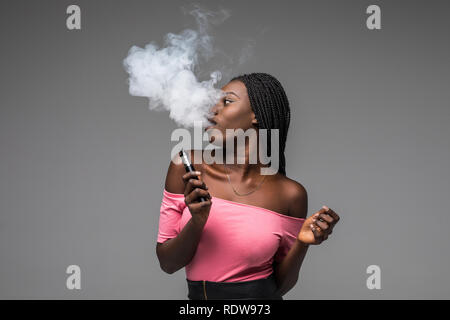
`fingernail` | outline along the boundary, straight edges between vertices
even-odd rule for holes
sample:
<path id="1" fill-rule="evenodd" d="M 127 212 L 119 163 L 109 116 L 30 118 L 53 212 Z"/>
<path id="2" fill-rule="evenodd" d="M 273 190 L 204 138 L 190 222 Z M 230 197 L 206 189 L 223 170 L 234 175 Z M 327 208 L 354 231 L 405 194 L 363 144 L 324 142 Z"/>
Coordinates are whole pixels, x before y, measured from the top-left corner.
<path id="1" fill-rule="evenodd" d="M 323 208 L 327 211 L 330 209 L 326 206 L 322 206 L 322 208 Z"/>
<path id="2" fill-rule="evenodd" d="M 201 173 L 202 172 L 196 171 L 195 170 L 195 174 L 200 175 Z"/>

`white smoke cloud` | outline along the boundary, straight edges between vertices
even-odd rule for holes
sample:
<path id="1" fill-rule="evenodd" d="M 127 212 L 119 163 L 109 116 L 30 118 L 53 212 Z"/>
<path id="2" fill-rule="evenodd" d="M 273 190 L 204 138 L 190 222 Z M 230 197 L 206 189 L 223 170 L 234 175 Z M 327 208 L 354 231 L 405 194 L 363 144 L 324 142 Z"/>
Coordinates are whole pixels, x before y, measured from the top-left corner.
<path id="1" fill-rule="evenodd" d="M 223 22 L 230 15 L 225 9 L 217 13 L 197 7 L 189 12 L 195 17 L 198 25 L 198 31 L 187 29 L 178 34 L 168 33 L 164 39 L 164 46 L 160 48 L 154 41 L 141 48 L 137 46 L 132 46 L 123 62 L 124 67 L 129 74 L 129 91 L 130 95 L 149 98 L 149 109 L 154 110 L 167 110 L 171 119 L 180 125 L 187 128 L 193 126 L 195 121 L 200 121 L 204 125 L 208 124 L 206 117 L 211 115 L 209 112 L 211 107 L 215 105 L 223 95 L 223 91 L 213 86 L 221 80 L 222 74 L 219 70 L 212 72 L 209 80 L 199 82 L 194 72 L 202 59 L 206 61 L 214 55 L 212 39 L 207 33 L 210 21 L 215 24 Z"/>

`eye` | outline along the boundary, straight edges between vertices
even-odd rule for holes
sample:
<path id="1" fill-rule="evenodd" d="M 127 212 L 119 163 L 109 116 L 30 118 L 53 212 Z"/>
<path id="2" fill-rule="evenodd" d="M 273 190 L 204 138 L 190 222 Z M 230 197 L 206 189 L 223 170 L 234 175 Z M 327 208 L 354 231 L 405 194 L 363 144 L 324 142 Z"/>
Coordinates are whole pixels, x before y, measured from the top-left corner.
<path id="1" fill-rule="evenodd" d="M 229 102 L 233 102 L 233 101 L 228 99 L 224 99 L 224 104 L 227 105 L 226 101 L 227 102 L 228 101 Z"/>

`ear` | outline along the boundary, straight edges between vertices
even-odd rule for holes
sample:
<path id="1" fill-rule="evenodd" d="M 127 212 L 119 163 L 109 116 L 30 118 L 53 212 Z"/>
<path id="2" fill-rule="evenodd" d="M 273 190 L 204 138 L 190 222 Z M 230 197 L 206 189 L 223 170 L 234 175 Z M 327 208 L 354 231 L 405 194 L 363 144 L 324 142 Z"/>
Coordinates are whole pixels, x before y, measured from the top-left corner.
<path id="1" fill-rule="evenodd" d="M 253 113 L 252 121 L 252 125 L 253 125 L 258 128 L 259 128 L 259 124 L 257 120 L 254 115 Z"/>

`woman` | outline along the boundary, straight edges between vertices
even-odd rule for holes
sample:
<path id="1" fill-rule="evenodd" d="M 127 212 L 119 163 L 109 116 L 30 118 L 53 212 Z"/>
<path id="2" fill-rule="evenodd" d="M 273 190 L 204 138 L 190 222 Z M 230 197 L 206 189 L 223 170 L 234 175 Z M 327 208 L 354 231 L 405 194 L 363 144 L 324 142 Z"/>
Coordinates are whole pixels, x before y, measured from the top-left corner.
<path id="1" fill-rule="evenodd" d="M 271 75 L 263 73 L 253 73 L 235 77 L 221 89 L 227 94 L 211 110 L 214 115 L 210 120 L 213 126 L 205 129 L 218 129 L 226 140 L 225 129 L 279 129 L 279 168 L 275 175 L 262 175 L 260 169 L 267 166 L 262 164 L 259 157 L 257 163 L 249 162 L 249 155 L 253 152 L 252 145 L 246 141 L 245 164 L 225 162 L 227 153 L 236 159 L 237 155 L 234 150 L 227 150 L 225 141 L 221 141 L 223 148 L 223 161 L 219 163 L 195 162 L 196 173 L 186 173 L 182 163 L 173 159 L 168 170 L 160 213 L 159 230 L 156 251 L 162 269 L 170 274 L 186 266 L 189 299 L 281 299 L 297 282 L 300 268 L 309 246 L 319 244 L 328 238 L 339 218 L 337 213 L 325 206 L 307 219 L 307 192 L 301 184 L 286 177 L 284 151 L 290 119 L 289 101 L 279 81 Z M 203 150 L 189 151 L 190 159 L 203 159 Z M 267 149 L 271 155 L 270 134 Z M 202 196 L 206 201 L 199 201 Z"/>

